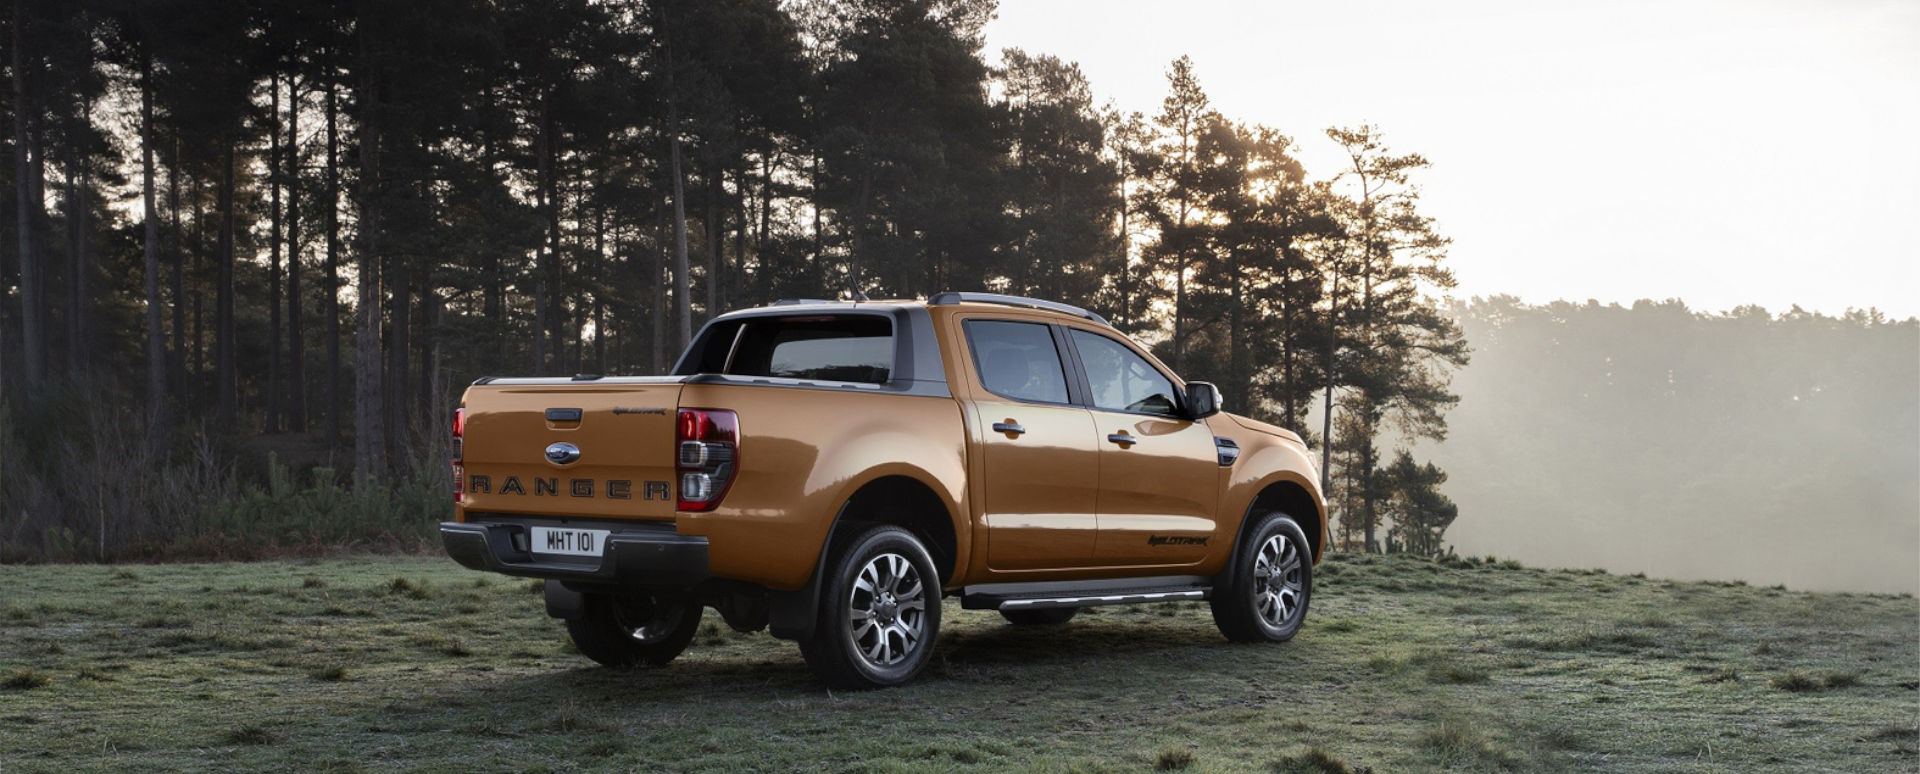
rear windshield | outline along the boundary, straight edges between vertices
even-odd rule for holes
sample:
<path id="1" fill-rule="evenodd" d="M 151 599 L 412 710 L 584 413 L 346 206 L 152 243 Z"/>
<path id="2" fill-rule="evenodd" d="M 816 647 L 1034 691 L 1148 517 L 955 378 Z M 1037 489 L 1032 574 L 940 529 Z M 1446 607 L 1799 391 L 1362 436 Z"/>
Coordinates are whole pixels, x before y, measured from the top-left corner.
<path id="1" fill-rule="evenodd" d="M 880 384 L 889 381 L 893 356 L 892 322 L 885 317 L 866 315 L 754 318 L 744 321 L 724 372 L 731 375 L 777 377 Z"/>

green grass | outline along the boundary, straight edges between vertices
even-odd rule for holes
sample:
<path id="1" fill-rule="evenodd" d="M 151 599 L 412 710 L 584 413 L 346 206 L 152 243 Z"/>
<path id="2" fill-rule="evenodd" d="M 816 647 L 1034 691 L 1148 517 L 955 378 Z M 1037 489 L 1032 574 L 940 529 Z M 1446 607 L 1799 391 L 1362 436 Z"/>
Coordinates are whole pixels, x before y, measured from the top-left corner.
<path id="1" fill-rule="evenodd" d="M 1520 568 L 1507 562 L 1340 556 L 1323 565 L 1310 619 L 1296 641 L 1278 646 L 1231 646 L 1217 634 L 1203 605 L 1094 609 L 1062 628 L 1014 629 L 992 614 L 946 607 L 947 629 L 924 679 L 900 690 L 828 693 L 812 677 L 791 643 L 729 630 L 711 612 L 690 652 L 665 669 L 606 671 L 574 654 L 531 583 L 466 571 L 441 558 L 371 557 L 252 564 L 4 567 L 7 597 L 0 605 L 0 768 L 8 772 L 142 770 L 338 770 L 985 771 L 1390 772 L 1413 771 L 1908 771 L 1920 767 L 1920 604 L 1911 596 L 1825 594 Z"/>

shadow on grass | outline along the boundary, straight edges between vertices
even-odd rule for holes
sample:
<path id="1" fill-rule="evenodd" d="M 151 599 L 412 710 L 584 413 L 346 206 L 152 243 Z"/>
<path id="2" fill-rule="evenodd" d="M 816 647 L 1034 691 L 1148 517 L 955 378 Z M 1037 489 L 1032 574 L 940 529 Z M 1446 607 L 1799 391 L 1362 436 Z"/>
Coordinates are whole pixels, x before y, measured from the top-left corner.
<path id="1" fill-rule="evenodd" d="M 1246 678 L 1242 671 L 1256 669 L 1277 682 L 1286 680 L 1285 646 L 1263 648 L 1229 645 L 1209 628 L 1152 621 L 1084 621 L 1056 627 L 979 626 L 975 619 L 942 636 L 926 670 L 910 685 L 883 691 L 830 691 L 817 680 L 794 645 L 762 642 L 749 651 L 695 647 L 665 668 L 602 668 L 578 656 L 561 656 L 542 672 L 480 670 L 429 693 L 370 710 L 363 718 L 372 725 L 410 731 L 445 730 L 447 707 L 477 710 L 462 720 L 483 735 L 510 736 L 535 732 L 540 717 L 550 722 L 554 706 L 595 713 L 612 724 L 647 724 L 656 717 L 754 717 L 778 727 L 796 722 L 781 715 L 789 708 L 851 712 L 866 705 L 1015 706 L 1066 689 L 1092 697 L 1126 695 L 1126 702 L 1150 702 L 1185 692 L 1205 696 L 1215 680 Z M 1025 711 L 1017 711 L 976 731 L 1014 732 Z M 1243 668 L 1218 669 L 1222 651 L 1253 656 Z M 1210 661 L 1212 669 L 1187 668 Z"/>

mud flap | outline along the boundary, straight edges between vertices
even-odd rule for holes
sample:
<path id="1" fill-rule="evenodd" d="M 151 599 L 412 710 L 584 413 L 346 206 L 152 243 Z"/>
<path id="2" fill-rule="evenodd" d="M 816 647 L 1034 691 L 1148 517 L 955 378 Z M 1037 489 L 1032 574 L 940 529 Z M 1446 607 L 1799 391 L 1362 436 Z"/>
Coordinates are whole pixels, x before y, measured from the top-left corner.
<path id="1" fill-rule="evenodd" d="M 769 633 L 777 638 L 795 641 L 810 641 L 816 632 L 819 615 L 819 598 L 825 567 L 835 545 L 835 537 L 841 521 L 837 518 L 829 530 L 809 581 L 800 589 L 793 591 L 769 590 L 768 598 L 770 608 Z"/>

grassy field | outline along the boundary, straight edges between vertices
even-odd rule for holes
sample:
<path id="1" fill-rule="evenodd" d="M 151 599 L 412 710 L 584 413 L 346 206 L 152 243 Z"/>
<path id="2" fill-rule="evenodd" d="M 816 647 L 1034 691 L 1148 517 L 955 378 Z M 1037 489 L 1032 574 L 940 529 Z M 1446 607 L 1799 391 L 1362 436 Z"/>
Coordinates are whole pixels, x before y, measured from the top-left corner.
<path id="1" fill-rule="evenodd" d="M 441 558 L 365 557 L 260 564 L 0 567 L 7 597 L 0 604 L 0 771 L 222 769 L 333 770 L 792 770 L 944 771 L 963 768 L 1068 771 L 1154 770 L 1299 772 L 1460 770 L 1747 771 L 1912 771 L 1920 764 L 1920 605 L 1913 597 L 1799 593 L 1731 584 L 1677 583 L 1596 573 L 1530 570 L 1507 564 L 1341 556 L 1323 564 L 1308 626 L 1291 644 L 1241 647 L 1223 642 L 1202 605 L 1101 609 L 1056 629 L 1011 629 L 996 614 L 949 609 L 935 662 L 920 682 L 900 690 L 829 694 L 814 681 L 791 643 L 728 631 L 711 611 L 694 648 L 669 668 L 610 672 L 575 655 L 527 582 L 466 571 Z"/>

